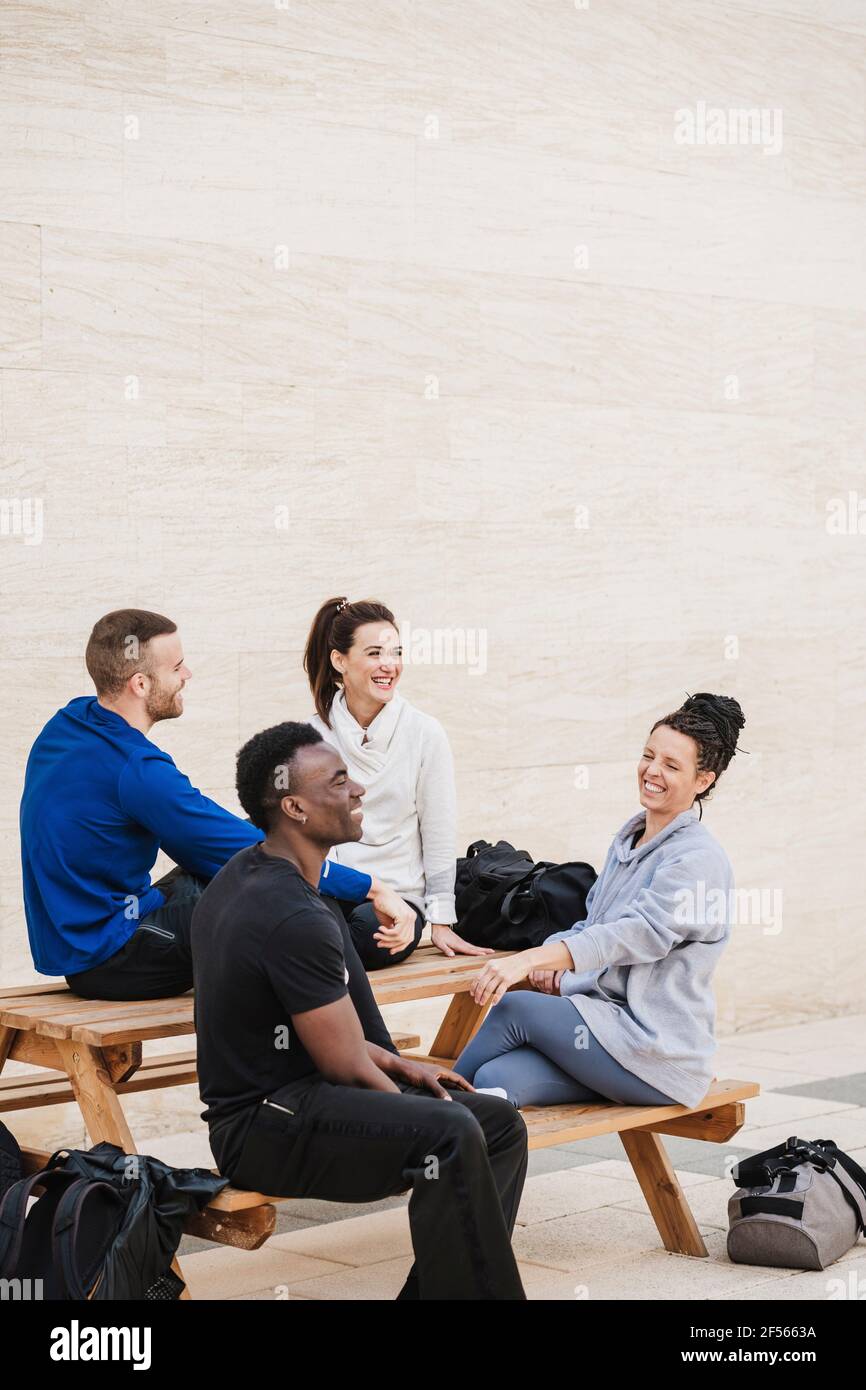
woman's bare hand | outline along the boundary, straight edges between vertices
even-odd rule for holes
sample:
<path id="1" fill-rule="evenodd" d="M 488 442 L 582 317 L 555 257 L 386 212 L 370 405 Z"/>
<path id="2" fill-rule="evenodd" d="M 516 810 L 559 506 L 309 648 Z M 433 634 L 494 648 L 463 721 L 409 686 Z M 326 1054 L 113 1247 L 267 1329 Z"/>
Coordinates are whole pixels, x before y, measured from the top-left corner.
<path id="1" fill-rule="evenodd" d="M 547 994 L 558 995 L 563 971 L 543 970 L 535 970 L 530 972 L 528 979 L 533 989 Z"/>

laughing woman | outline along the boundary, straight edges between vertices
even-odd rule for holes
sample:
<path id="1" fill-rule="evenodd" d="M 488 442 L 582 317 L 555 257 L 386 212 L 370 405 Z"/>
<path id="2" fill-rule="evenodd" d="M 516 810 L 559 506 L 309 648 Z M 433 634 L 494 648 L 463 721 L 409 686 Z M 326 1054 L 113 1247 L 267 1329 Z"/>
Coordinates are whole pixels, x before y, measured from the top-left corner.
<path id="1" fill-rule="evenodd" d="M 462 940 L 455 932 L 456 797 L 452 757 L 446 734 L 437 720 L 412 705 L 396 690 L 402 673 L 402 652 L 394 615 L 382 603 L 334 598 L 324 603 L 315 616 L 303 658 L 317 713 L 310 722 L 341 754 L 352 777 L 365 787 L 362 840 L 334 848 L 331 858 L 366 873 L 374 871 L 414 909 L 414 929 L 381 928 L 371 904 L 341 904 L 359 956 L 367 971 L 398 963 L 416 948 L 426 920 L 431 923 L 432 942 L 445 954 L 491 954 Z"/>
<path id="2" fill-rule="evenodd" d="M 734 877 L 725 851 L 700 821 L 702 804 L 735 753 L 744 718 L 736 699 L 702 693 L 688 698 L 680 709 L 655 722 L 636 768 L 641 811 L 616 834 L 601 874 L 588 895 L 586 919 L 548 938 L 540 947 L 486 964 L 470 991 L 478 1004 L 496 1004 L 477 1033 L 455 1062 L 453 1068 L 480 1089 L 501 1093 L 519 1107 L 606 1099 L 629 1105 L 673 1103 L 695 1106 L 704 1097 L 712 1077 L 715 1009 L 711 978 L 729 934 L 729 912 Z M 505 992 L 526 980 L 532 988 Z"/>

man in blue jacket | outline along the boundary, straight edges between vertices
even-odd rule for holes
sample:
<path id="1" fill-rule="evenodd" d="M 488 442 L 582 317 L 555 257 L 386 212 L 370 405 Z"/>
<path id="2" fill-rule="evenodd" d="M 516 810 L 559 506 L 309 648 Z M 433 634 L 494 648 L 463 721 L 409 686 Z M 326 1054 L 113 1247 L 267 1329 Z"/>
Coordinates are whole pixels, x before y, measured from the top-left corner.
<path id="1" fill-rule="evenodd" d="M 124 608 L 97 621 L 86 648 L 86 662 L 97 696 L 75 698 L 49 720 L 35 741 L 28 760 L 20 813 L 25 911 L 34 964 L 42 974 L 65 976 L 71 988 L 85 997 L 126 1000 L 165 997 L 184 992 L 193 985 L 189 931 L 193 908 L 207 883 L 234 854 L 263 838 L 263 832 L 199 792 L 165 752 L 146 737 L 156 722 L 183 714 L 183 690 L 190 676 L 175 623 L 160 614 Z M 325 860 L 319 889 L 328 896 L 355 901 L 371 900 L 382 924 L 381 939 L 395 949 L 414 928 L 414 912 L 380 880 Z M 161 848 L 179 867 L 158 884 L 151 884 L 150 872 Z"/>

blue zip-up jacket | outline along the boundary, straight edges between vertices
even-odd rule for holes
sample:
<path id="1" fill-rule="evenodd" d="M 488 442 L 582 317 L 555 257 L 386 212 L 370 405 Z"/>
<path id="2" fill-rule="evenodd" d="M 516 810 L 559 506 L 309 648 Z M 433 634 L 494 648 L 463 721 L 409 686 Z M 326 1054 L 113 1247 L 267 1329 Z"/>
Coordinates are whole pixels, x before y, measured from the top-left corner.
<path id="1" fill-rule="evenodd" d="M 567 931 L 555 933 L 547 941 L 561 940 L 569 949 L 574 969 L 563 974 L 559 992 L 573 1001 L 596 1040 L 626 1069 L 683 1105 L 696 1105 L 704 1098 L 712 1078 L 715 1012 L 712 976 L 729 934 L 734 885 L 732 869 L 725 851 L 691 809 L 682 813 L 652 839 L 632 849 L 634 832 L 645 827 L 645 812 L 634 815 L 615 836 L 602 869 L 587 898 L 587 917 Z"/>
<path id="2" fill-rule="evenodd" d="M 151 884 L 150 873 L 160 848 L 176 863 L 204 878 L 211 878 L 236 852 L 264 838 L 263 832 L 199 792 L 177 768 L 172 758 L 117 714 L 101 706 L 95 697 L 77 697 L 53 716 L 38 736 L 29 755 L 20 812 L 20 824 L 25 911 L 32 954 L 38 972 L 50 975 L 71 975 L 101 964 L 121 949 L 144 917 L 164 904 L 164 895 Z M 329 896 L 362 902 L 370 891 L 371 877 L 326 860 L 318 888 Z"/>

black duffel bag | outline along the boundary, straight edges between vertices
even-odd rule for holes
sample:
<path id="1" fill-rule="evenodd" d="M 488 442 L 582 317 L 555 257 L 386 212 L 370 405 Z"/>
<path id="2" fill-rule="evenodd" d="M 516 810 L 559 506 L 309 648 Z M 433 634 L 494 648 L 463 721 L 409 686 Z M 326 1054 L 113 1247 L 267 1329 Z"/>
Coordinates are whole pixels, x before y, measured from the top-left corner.
<path id="1" fill-rule="evenodd" d="M 536 862 L 526 851 L 516 849 L 508 842 L 500 840 L 494 845 L 481 839 L 469 846 L 465 857 L 458 859 L 455 888 L 458 934 L 473 944 L 507 950 L 521 950 L 540 945 L 551 934 L 569 928 L 586 917 L 586 898 L 598 875 L 591 865 L 578 861 L 561 864 L 545 861 Z"/>

